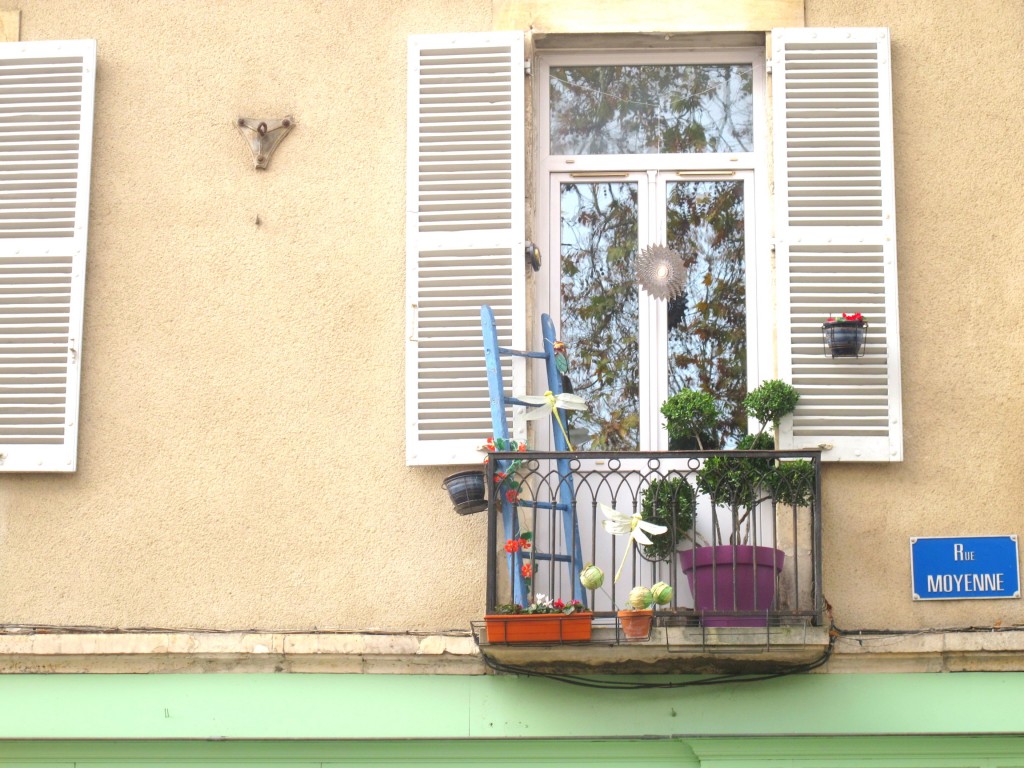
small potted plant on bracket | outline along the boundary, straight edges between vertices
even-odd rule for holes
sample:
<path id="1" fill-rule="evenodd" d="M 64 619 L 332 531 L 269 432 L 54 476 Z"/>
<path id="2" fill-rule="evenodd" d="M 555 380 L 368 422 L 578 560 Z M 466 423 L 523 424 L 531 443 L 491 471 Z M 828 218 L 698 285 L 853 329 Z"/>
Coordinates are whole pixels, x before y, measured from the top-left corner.
<path id="1" fill-rule="evenodd" d="M 865 352 L 866 330 L 868 325 L 860 312 L 850 314 L 842 313 L 842 319 L 831 316 L 822 324 L 822 338 L 826 353 L 830 354 L 832 358 L 841 357 L 862 357 Z"/>
<path id="2" fill-rule="evenodd" d="M 445 477 L 441 485 L 447 492 L 458 514 L 467 515 L 486 510 L 487 500 L 485 473 L 481 470 L 465 470 Z M 527 451 L 527 444 L 516 440 L 490 437 L 480 449 L 490 452 L 496 451 Z M 515 481 L 510 479 L 521 464 L 521 460 L 510 462 L 506 472 L 494 475 L 496 484 L 506 484 L 506 494 L 510 491 L 518 491 L 519 487 Z M 488 463 L 490 457 L 484 457 L 483 464 Z"/>

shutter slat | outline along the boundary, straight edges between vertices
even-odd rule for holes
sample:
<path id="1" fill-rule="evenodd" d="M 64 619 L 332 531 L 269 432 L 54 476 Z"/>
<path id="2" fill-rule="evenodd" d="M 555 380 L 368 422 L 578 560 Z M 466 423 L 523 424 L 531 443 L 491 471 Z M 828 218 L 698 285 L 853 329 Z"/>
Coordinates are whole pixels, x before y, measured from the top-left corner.
<path id="1" fill-rule="evenodd" d="M 525 344 L 524 210 L 525 162 L 523 87 L 524 44 L 521 32 L 410 37 L 409 51 L 407 282 L 409 328 L 407 352 L 407 461 L 411 464 L 479 464 L 483 455 L 478 449 L 492 433 L 489 398 L 480 325 L 480 305 L 490 304 L 495 311 L 502 345 L 520 348 Z M 519 361 L 504 366 L 506 383 L 526 372 Z"/>
<path id="2" fill-rule="evenodd" d="M 888 32 L 880 29 L 788 29 L 773 31 L 773 74 L 777 255 L 779 286 L 780 372 L 802 395 L 795 414 L 781 424 L 780 441 L 784 448 L 822 447 L 824 460 L 899 461 L 902 457 L 902 436 L 897 313 L 891 105 Z M 863 358 L 831 358 L 822 346 L 821 323 L 842 312 L 862 312 L 869 324 Z"/>

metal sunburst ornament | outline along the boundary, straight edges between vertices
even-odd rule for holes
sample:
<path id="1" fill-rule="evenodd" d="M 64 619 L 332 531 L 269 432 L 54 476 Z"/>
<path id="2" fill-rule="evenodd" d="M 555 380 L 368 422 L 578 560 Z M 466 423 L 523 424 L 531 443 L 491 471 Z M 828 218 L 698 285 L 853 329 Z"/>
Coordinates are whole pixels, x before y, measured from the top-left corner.
<path id="1" fill-rule="evenodd" d="M 680 295 L 686 286 L 687 270 L 682 257 L 678 252 L 661 245 L 651 245 L 642 250 L 637 261 L 637 278 L 641 287 L 657 299 L 668 300 Z"/>

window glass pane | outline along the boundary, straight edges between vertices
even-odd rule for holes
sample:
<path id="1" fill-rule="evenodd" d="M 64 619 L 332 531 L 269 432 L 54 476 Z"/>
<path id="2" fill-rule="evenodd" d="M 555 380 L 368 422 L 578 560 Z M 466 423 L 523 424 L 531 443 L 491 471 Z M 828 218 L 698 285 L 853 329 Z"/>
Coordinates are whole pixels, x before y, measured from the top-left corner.
<path id="1" fill-rule="evenodd" d="M 744 152 L 753 151 L 752 122 L 752 67 L 748 64 L 710 65 L 652 65 L 552 67 L 550 71 L 550 152 L 554 155 Z"/>
<path id="2" fill-rule="evenodd" d="M 639 348 L 638 291 L 635 274 L 638 239 L 637 223 L 638 187 L 635 182 L 600 182 L 592 183 L 563 183 L 560 188 L 561 340 L 567 344 L 570 382 L 575 393 L 588 400 L 588 412 L 570 412 L 570 434 L 575 447 L 611 450 L 631 450 L 639 448 Z"/>
<path id="3" fill-rule="evenodd" d="M 688 280 L 685 293 L 668 303 L 669 393 L 674 394 L 682 389 L 699 389 L 713 394 L 725 411 L 718 428 L 703 441 L 705 448 L 732 448 L 748 427 L 740 405 L 746 393 L 746 313 L 744 250 L 744 202 L 742 181 L 675 181 L 667 183 L 667 245 L 682 254 L 688 267 Z M 670 446 L 679 449 L 697 448 L 693 444 Z"/>

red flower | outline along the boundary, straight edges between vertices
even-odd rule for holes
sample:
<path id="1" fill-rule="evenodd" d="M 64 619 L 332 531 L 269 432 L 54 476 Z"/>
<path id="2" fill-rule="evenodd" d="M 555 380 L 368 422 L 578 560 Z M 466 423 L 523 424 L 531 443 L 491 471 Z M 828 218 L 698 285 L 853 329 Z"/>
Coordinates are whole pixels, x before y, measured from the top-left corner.
<path id="1" fill-rule="evenodd" d="M 554 608 L 560 610 L 565 608 L 565 602 L 560 599 L 553 601 L 552 606 Z"/>
<path id="2" fill-rule="evenodd" d="M 504 548 L 507 553 L 513 553 L 519 551 L 521 544 L 520 545 L 521 540 L 513 539 L 509 539 L 506 543 Z"/>
<path id="3" fill-rule="evenodd" d="M 509 489 L 506 493 L 506 499 L 511 503 L 517 503 L 519 499 L 519 495 L 517 491 Z"/>
<path id="4" fill-rule="evenodd" d="M 495 482 L 498 483 L 504 481 L 507 476 L 507 474 L 503 472 L 496 472 L 494 475 Z"/>
<path id="5" fill-rule="evenodd" d="M 495 443 L 493 437 L 488 437 L 486 447 L 488 451 L 495 451 Z"/>
<path id="6" fill-rule="evenodd" d="M 523 578 L 527 579 L 532 578 L 532 567 L 531 563 L 526 563 L 521 566 L 521 571 Z"/>
<path id="7" fill-rule="evenodd" d="M 860 313 L 855 313 L 851 314 L 843 313 L 843 320 L 854 322 L 859 321 L 863 321 L 863 315 Z"/>
<path id="8" fill-rule="evenodd" d="M 524 538 L 519 538 L 518 543 L 521 549 L 525 550 L 530 549 L 531 543 L 528 539 Z"/>
<path id="9" fill-rule="evenodd" d="M 527 451 L 527 447 L 525 443 L 523 444 L 519 444 L 517 448 L 518 452 L 525 452 Z"/>

